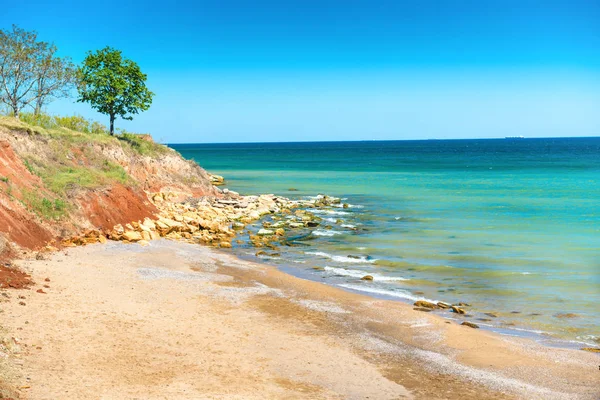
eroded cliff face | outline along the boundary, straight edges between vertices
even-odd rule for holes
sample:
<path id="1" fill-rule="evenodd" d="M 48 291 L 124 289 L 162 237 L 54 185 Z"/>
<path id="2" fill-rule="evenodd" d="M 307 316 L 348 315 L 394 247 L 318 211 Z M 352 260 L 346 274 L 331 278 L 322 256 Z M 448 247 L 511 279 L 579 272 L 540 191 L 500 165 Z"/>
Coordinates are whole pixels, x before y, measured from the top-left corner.
<path id="1" fill-rule="evenodd" d="M 85 229 L 110 229 L 116 224 L 139 220 L 154 216 L 158 211 L 148 198 L 148 193 L 166 191 L 178 193 L 182 196 L 219 196 L 219 190 L 211 184 L 208 174 L 195 163 L 184 159 L 174 150 L 152 144 L 160 151 L 149 154 L 142 154 L 129 144 L 115 138 L 94 136 L 67 131 L 49 134 L 20 126 L 0 126 L 0 237 L 0 262 L 19 253 L 19 248 L 35 250 L 51 242 L 74 234 Z"/>

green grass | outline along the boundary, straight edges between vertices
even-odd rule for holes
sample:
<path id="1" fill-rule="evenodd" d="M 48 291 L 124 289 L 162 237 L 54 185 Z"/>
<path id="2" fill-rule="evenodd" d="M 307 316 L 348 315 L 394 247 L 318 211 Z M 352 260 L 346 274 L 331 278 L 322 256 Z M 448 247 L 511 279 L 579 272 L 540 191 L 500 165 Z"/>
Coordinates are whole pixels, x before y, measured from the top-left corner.
<path id="1" fill-rule="evenodd" d="M 40 197 L 37 192 L 31 191 L 23 191 L 23 203 L 32 211 L 42 218 L 49 220 L 57 220 L 65 216 L 68 211 L 68 203 L 61 199 L 50 200 L 45 197 L 41 198 Z"/>
<path id="2" fill-rule="evenodd" d="M 116 136 L 118 140 L 127 143 L 130 147 L 132 149 L 139 154 L 152 157 L 167 153 L 170 151 L 168 147 L 162 144 L 158 144 L 152 141 L 144 139 L 142 135 L 135 134 L 126 132 L 123 131 L 120 135 Z"/>
<path id="3" fill-rule="evenodd" d="M 0 182 L 8 183 L 9 182 L 9 178 L 4 176 L 0 176 Z"/>
<path id="4" fill-rule="evenodd" d="M 124 183 L 122 184 L 130 183 L 130 178 L 124 169 L 120 166 L 105 160 L 103 164 L 100 168 L 95 168 L 88 166 L 77 167 L 73 166 L 63 166 L 56 168 L 51 167 L 41 168 L 38 173 L 47 188 L 58 195 L 64 195 L 70 190 L 80 188 L 92 189 L 106 185 L 115 182 Z"/>

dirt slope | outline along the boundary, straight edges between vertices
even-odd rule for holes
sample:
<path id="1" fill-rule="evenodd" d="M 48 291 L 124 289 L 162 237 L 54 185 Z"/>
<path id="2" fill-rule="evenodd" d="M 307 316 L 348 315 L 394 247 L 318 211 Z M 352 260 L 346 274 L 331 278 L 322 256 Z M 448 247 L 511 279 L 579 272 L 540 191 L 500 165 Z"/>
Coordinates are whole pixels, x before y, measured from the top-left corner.
<path id="1" fill-rule="evenodd" d="M 166 190 L 178 192 L 183 196 L 219 195 L 219 191 L 211 184 L 207 173 L 195 163 L 185 160 L 175 150 L 153 143 L 147 135 L 137 141 L 119 139 L 105 135 L 86 134 L 63 129 L 50 131 L 28 125 L 10 118 L 0 118 L 0 237 L 0 263 L 16 254 L 14 245 L 26 249 L 39 249 L 54 239 L 65 237 L 89 228 L 110 229 L 116 224 L 140 220 L 157 212 L 156 208 L 148 199 L 148 193 Z"/>

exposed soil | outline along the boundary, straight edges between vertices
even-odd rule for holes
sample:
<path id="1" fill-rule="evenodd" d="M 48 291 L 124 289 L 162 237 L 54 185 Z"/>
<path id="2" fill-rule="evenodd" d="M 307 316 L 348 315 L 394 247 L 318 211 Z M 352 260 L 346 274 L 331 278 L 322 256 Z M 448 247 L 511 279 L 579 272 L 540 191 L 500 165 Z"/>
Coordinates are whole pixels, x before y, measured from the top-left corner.
<path id="1" fill-rule="evenodd" d="M 33 284 L 30 275 L 18 270 L 12 269 L 4 266 L 0 266 L 0 288 L 5 289 L 3 288 L 23 289 L 28 287 Z"/>
<path id="2" fill-rule="evenodd" d="M 0 231 L 7 235 L 8 240 L 28 249 L 37 249 L 43 246 L 52 239 L 52 233 L 43 225 L 42 225 L 37 217 L 26 210 L 21 204 L 14 200 L 10 200 L 2 194 L 0 194 Z M 0 258 L 3 253 L 0 248 Z M 7 208 L 10 206 L 14 208 Z"/>
<path id="3" fill-rule="evenodd" d="M 101 191 L 91 192 L 86 193 L 78 200 L 85 215 L 89 221 L 95 228 L 106 229 L 112 229 L 114 225 L 127 223 L 134 221 L 142 220 L 146 217 L 150 217 L 159 212 L 154 205 L 148 201 L 146 195 L 143 191 L 121 185 L 116 185 Z"/>

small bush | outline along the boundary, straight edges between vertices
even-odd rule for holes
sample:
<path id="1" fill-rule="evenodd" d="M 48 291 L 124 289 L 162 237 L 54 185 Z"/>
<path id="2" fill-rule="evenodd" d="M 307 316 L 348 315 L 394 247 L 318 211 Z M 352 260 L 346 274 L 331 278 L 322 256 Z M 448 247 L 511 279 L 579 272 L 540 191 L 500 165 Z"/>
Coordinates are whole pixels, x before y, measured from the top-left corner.
<path id="1" fill-rule="evenodd" d="M 90 133 L 95 134 L 109 134 L 109 132 L 106 126 L 98 122 L 94 121 L 93 121 L 90 126 Z"/>
<path id="2" fill-rule="evenodd" d="M 78 115 L 74 115 L 72 116 L 63 116 L 65 117 L 57 116 L 54 117 L 56 123 L 59 127 L 63 127 L 77 132 L 90 133 L 90 128 L 91 122 L 87 120 L 82 116 Z"/>
<path id="3" fill-rule="evenodd" d="M 32 113 L 24 112 L 20 114 L 20 120 L 30 125 L 42 127 L 48 129 L 50 129 L 58 127 L 54 117 L 47 114 L 42 113 L 38 115 Z"/>

